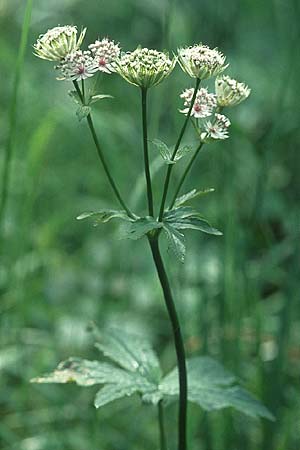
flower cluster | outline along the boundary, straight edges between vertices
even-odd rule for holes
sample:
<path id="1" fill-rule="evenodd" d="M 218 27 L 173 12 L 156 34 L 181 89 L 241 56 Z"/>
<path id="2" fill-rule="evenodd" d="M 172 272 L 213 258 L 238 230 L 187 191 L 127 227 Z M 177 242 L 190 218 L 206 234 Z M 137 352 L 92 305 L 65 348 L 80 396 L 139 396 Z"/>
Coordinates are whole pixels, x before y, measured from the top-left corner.
<path id="1" fill-rule="evenodd" d="M 98 70 L 109 74 L 113 72 L 114 70 L 113 64 L 115 60 L 119 57 L 120 53 L 120 46 L 107 38 L 103 38 L 102 40 L 96 40 L 95 43 L 89 45 L 89 48 L 93 55 L 96 63 L 98 67 Z"/>
<path id="2" fill-rule="evenodd" d="M 189 47 L 183 48 L 178 49 L 178 60 L 181 67 L 183 71 L 193 78 L 206 79 L 218 75 L 224 71 L 228 65 L 225 64 L 226 57 L 220 52 L 216 49 L 211 49 L 205 45 L 200 44 Z"/>
<path id="3" fill-rule="evenodd" d="M 202 88 L 197 91 L 194 103 L 192 108 L 191 115 L 197 118 L 202 118 L 209 117 L 212 113 L 217 104 L 216 99 L 216 95 L 209 93 L 207 89 Z M 184 101 L 184 106 L 187 107 L 179 111 L 186 115 L 188 114 L 195 91 L 194 87 L 189 89 L 185 89 L 180 96 Z"/>
<path id="4" fill-rule="evenodd" d="M 44 34 L 40 35 L 35 45 L 34 44 L 35 55 L 40 58 L 52 61 L 59 61 L 66 57 L 70 53 L 77 50 L 80 46 L 83 40 L 85 35 L 86 29 L 83 29 L 77 40 L 77 27 L 68 25 L 66 26 L 60 26 L 53 28 L 49 30 Z"/>
<path id="5" fill-rule="evenodd" d="M 228 129 L 231 124 L 230 120 L 224 115 L 217 113 L 216 112 L 214 122 L 208 121 L 207 122 L 204 127 L 206 132 L 205 138 L 206 137 L 219 140 L 225 139 L 229 137 L 228 133 Z"/>
<path id="6" fill-rule="evenodd" d="M 116 72 L 120 75 L 127 81 L 132 84 L 144 88 L 148 88 L 157 85 L 165 79 L 172 71 L 175 65 L 175 60 L 172 61 L 167 53 L 160 52 L 156 50 L 152 50 L 147 48 L 138 48 L 132 52 L 123 53 L 120 58 L 117 59 L 116 64 Z"/>
<path id="7" fill-rule="evenodd" d="M 98 66 L 95 61 L 95 60 L 90 51 L 77 50 L 68 54 L 63 60 L 56 68 L 60 70 L 62 74 L 62 78 L 58 79 L 64 79 L 68 80 L 77 81 L 83 80 L 93 76 L 98 70 Z"/>
<path id="8" fill-rule="evenodd" d="M 217 98 L 218 105 L 222 107 L 227 106 L 232 106 L 236 105 L 240 103 L 244 100 L 250 95 L 251 89 L 246 85 L 233 79 L 226 75 L 217 78 L 215 83 L 215 87 Z"/>

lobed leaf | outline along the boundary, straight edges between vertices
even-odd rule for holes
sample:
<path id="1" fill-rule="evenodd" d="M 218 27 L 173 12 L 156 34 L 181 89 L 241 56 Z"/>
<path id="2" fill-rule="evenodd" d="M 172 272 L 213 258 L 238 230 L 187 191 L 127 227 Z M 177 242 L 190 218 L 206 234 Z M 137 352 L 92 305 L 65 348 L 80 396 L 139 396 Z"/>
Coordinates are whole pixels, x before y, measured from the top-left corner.
<path id="1" fill-rule="evenodd" d="M 164 230 L 167 236 L 170 246 L 171 249 L 179 260 L 179 261 L 183 263 L 185 258 L 186 249 L 185 244 L 185 239 L 183 234 L 176 230 L 177 229 L 170 224 L 171 223 L 164 222 L 163 227 Z"/>
<path id="2" fill-rule="evenodd" d="M 100 223 L 105 223 L 109 221 L 114 218 L 117 218 L 128 221 L 130 220 L 128 216 L 125 211 L 112 210 L 108 209 L 102 209 L 102 210 L 94 212 L 85 212 L 81 214 L 77 217 L 77 220 L 81 220 L 88 219 L 92 218 L 94 221 L 94 226 L 96 226 Z"/>
<path id="3" fill-rule="evenodd" d="M 157 149 L 165 162 L 168 164 L 175 164 L 175 161 L 171 161 L 172 153 L 169 147 L 162 141 L 158 139 L 153 139 L 155 140 L 151 141 Z"/>
<path id="4" fill-rule="evenodd" d="M 179 161 L 181 158 L 187 155 L 193 150 L 193 146 L 189 145 L 184 145 L 180 147 L 179 147 L 175 156 L 175 161 Z"/>
<path id="5" fill-rule="evenodd" d="M 184 204 L 188 201 L 200 196 L 205 195 L 209 193 L 214 192 L 214 188 L 209 188 L 199 191 L 195 190 L 197 189 L 193 189 L 187 193 L 177 198 L 176 199 L 174 205 L 175 209 L 176 208 L 183 205 Z"/>
<path id="6" fill-rule="evenodd" d="M 123 227 L 121 231 L 121 238 L 126 238 L 135 240 L 139 239 L 151 231 L 162 227 L 162 223 L 158 222 L 150 217 L 144 217 L 130 222 Z"/>
<path id="7" fill-rule="evenodd" d="M 81 121 L 85 118 L 90 115 L 91 111 L 91 110 L 90 106 L 84 105 L 80 105 L 77 110 L 76 113 L 77 116 L 79 121 Z"/>
<path id="8" fill-rule="evenodd" d="M 114 98 L 113 96 L 105 94 L 98 94 L 96 95 L 92 95 L 89 100 L 89 105 L 93 104 L 99 101 L 100 100 L 108 98 Z"/>

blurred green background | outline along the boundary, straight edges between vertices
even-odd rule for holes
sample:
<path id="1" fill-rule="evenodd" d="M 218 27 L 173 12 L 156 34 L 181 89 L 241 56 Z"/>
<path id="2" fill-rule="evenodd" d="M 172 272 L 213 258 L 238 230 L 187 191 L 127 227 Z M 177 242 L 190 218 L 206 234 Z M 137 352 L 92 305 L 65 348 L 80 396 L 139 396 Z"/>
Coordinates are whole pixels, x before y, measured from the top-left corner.
<path id="1" fill-rule="evenodd" d="M 221 48 L 230 61 L 229 74 L 247 83 L 253 90 L 248 101 L 227 112 L 232 122 L 230 140 L 207 147 L 198 160 L 184 189 L 214 187 L 216 192 L 197 201 L 197 206 L 224 234 L 222 238 L 187 233 L 188 254 L 185 265 L 179 265 L 165 247 L 165 256 L 184 330 L 188 354 L 211 354 L 236 373 L 246 387 L 263 400 L 277 418 L 276 423 L 258 422 L 228 410 L 206 415 L 198 408 L 190 407 L 189 433 L 191 450 L 298 450 L 300 446 L 300 402 L 299 207 L 299 65 L 299 30 L 300 6 L 298 0 L 242 0 L 238 1 L 118 0 L 35 0 L 24 63 L 21 72 L 9 194 L 4 223 L 1 233 L 0 292 L 0 448 L 22 450 L 150 450 L 158 448 L 156 411 L 148 406 L 141 406 L 138 399 L 123 400 L 97 411 L 92 404 L 96 388 L 82 389 L 75 386 L 30 385 L 28 379 L 54 368 L 57 362 L 71 355 L 96 359 L 98 355 L 85 328 L 93 319 L 100 327 L 114 325 L 147 335 L 159 353 L 165 370 L 174 366 L 175 358 L 169 325 L 146 240 L 135 242 L 116 240 L 116 226 L 104 226 L 94 229 L 89 224 L 74 220 L 82 211 L 117 205 L 100 166 L 85 123 L 78 124 L 72 100 L 67 96 L 68 82 L 56 82 L 52 64 L 33 57 L 32 46 L 38 35 L 59 24 L 74 24 L 88 27 L 86 44 L 106 35 L 121 43 L 123 49 L 131 50 L 138 44 L 152 48 L 176 50 L 177 46 L 201 42 Z M 142 214 L 145 203 L 142 169 L 140 101 L 137 89 L 114 75 L 105 78 L 100 91 L 116 97 L 96 104 L 94 115 L 95 123 L 118 183 L 131 204 Z M 26 1 L 0 0 L 0 62 L 1 66 L 0 105 L 0 161 L 2 170 L 6 145 L 10 136 L 9 111 L 11 107 L 14 75 Z M 192 82 L 177 68 L 170 78 L 150 93 L 150 139 L 159 138 L 173 144 L 181 122 L 179 93 Z M 175 448 L 176 407 L 167 410 L 170 450 Z M 158 168 L 154 180 L 156 198 L 160 195 L 163 170 Z"/>

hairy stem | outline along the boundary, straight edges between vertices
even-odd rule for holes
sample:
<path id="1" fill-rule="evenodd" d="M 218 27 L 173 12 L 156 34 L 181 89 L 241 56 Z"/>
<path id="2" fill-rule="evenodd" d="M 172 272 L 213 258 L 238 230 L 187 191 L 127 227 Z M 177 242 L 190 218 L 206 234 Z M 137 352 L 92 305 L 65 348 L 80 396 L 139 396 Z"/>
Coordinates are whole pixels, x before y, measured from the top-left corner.
<path id="1" fill-rule="evenodd" d="M 174 161 L 181 142 L 188 124 L 196 97 L 197 93 L 201 80 L 197 77 L 195 87 L 189 110 L 178 138 L 174 148 L 171 160 Z M 173 164 L 169 164 L 168 167 L 164 185 L 161 203 L 159 215 L 159 221 L 161 221 L 163 216 L 169 185 L 172 171 L 173 167 Z"/>
<path id="2" fill-rule="evenodd" d="M 147 189 L 148 207 L 149 215 L 153 217 L 154 216 L 153 199 L 150 170 L 149 158 L 148 149 L 147 123 L 147 88 L 141 88 L 142 108 L 142 118 L 143 138 L 144 160 L 144 164 L 146 181 Z"/>
<path id="3" fill-rule="evenodd" d="M 191 159 L 182 175 L 182 176 L 175 191 L 174 195 L 170 204 L 169 208 L 170 210 L 173 206 L 184 182 L 198 154 L 204 144 L 204 142 L 202 141 L 197 148 L 194 153 L 194 154 Z"/>
<path id="4" fill-rule="evenodd" d="M 178 426 L 178 450 L 187 450 L 186 434 L 187 414 L 187 376 L 184 345 L 179 322 L 168 278 L 160 252 L 158 240 L 158 236 L 155 237 L 149 237 L 149 241 L 153 257 L 157 272 L 163 292 L 166 306 L 171 324 L 173 333 L 176 352 L 179 378 L 179 403 Z"/>
<path id="5" fill-rule="evenodd" d="M 13 85 L 12 99 L 10 107 L 9 120 L 9 135 L 5 149 L 3 169 L 2 185 L 0 203 L 0 223 L 2 222 L 6 206 L 8 196 L 12 157 L 16 126 L 17 111 L 18 95 L 23 63 L 26 50 L 31 17 L 32 5 L 32 0 L 27 0 L 21 36 L 17 60 L 14 80 Z"/>
<path id="6" fill-rule="evenodd" d="M 167 444 L 165 431 L 164 424 L 164 409 L 162 401 L 161 400 L 158 404 L 158 418 L 159 422 L 160 440 L 160 450 L 167 450 Z"/>
<path id="7" fill-rule="evenodd" d="M 119 202 L 122 207 L 126 212 L 128 216 L 134 219 L 135 217 L 134 215 L 127 206 L 124 201 L 120 193 L 110 172 L 105 158 L 103 153 L 96 133 L 91 114 L 87 115 L 87 122 L 94 142 L 97 150 L 98 155 L 108 179 L 111 186 Z M 83 104 L 84 104 L 84 99 L 83 94 L 80 89 L 77 82 L 73 81 L 76 90 Z"/>

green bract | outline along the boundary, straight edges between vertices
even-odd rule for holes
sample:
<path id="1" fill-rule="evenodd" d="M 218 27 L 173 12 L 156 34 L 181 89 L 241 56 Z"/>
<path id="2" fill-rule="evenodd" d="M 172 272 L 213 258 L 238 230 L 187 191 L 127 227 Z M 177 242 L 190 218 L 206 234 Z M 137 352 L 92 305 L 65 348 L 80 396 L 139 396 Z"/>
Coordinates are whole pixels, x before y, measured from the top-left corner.
<path id="1" fill-rule="evenodd" d="M 84 38 L 86 32 L 86 28 L 83 29 L 77 40 L 77 27 L 75 26 L 65 25 L 67 26 L 60 26 L 50 29 L 44 34 L 40 35 L 34 47 L 35 51 L 35 55 L 40 58 L 52 61 L 59 61 L 66 57 L 70 53 L 77 50 L 80 46 Z"/>
<path id="2" fill-rule="evenodd" d="M 120 58 L 116 59 L 115 68 L 117 73 L 122 76 L 125 80 L 134 85 L 143 88 L 147 88 L 158 85 L 160 83 L 171 73 L 176 63 L 176 59 L 170 60 L 168 53 L 160 52 L 159 51 L 146 48 L 138 48 L 132 52 L 123 53 Z"/>

